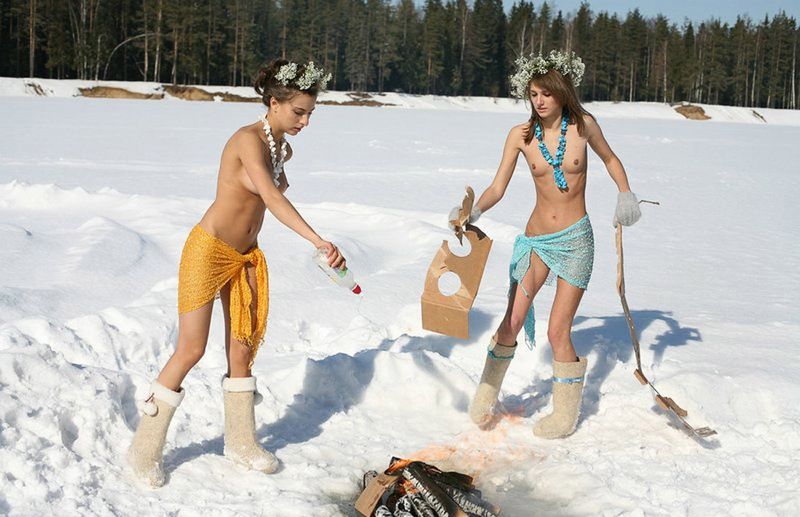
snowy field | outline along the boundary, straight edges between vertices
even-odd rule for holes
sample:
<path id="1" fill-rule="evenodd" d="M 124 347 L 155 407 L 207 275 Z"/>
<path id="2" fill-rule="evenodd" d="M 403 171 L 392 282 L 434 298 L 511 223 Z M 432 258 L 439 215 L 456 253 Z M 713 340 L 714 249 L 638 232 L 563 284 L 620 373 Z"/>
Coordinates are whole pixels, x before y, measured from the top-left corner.
<path id="1" fill-rule="evenodd" d="M 532 423 L 549 410 L 551 356 L 544 338 L 554 289 L 545 286 L 536 301 L 540 346 L 532 352 L 521 346 L 500 395 L 508 414 L 492 432 L 478 431 L 465 412 L 481 372 L 487 343 L 503 314 L 511 248 L 535 201 L 528 170 L 521 161 L 505 198 L 479 224 L 495 242 L 471 317 L 471 338 L 464 342 L 421 329 L 419 301 L 427 268 L 447 230 L 445 218 L 469 183 L 479 194 L 493 177 L 508 128 L 526 119 L 524 109 L 445 109 L 434 102 L 424 109 L 319 106 L 308 129 L 292 140 L 296 156 L 288 166 L 289 197 L 320 235 L 339 244 L 365 293 L 360 299 L 333 285 L 310 263 L 311 246 L 268 215 L 259 240 L 270 264 L 271 306 L 267 337 L 253 370 L 266 399 L 256 410 L 258 439 L 283 463 L 280 472 L 269 476 L 241 470 L 222 457 L 223 418 L 220 379 L 225 367 L 221 310 L 217 304 L 206 356 L 185 381 L 186 397 L 173 420 L 164 457 L 169 484 L 156 491 L 138 489 L 125 470 L 124 455 L 139 417 L 134 404 L 172 352 L 177 332 L 177 266 L 184 239 L 212 200 L 219 154 L 229 134 L 261 113 L 255 104 L 0 96 L 0 515 L 236 515 L 305 516 L 350 515 L 363 471 L 386 468 L 391 456 L 414 457 L 476 475 L 479 488 L 508 515 L 800 515 L 800 317 L 800 230 L 797 203 L 800 198 L 800 112 L 782 112 L 778 123 L 738 123 L 738 112 L 719 107 L 713 121 L 687 121 L 665 106 L 645 104 L 591 105 L 640 198 L 659 201 L 661 206 L 643 205 L 643 220 L 625 232 L 627 293 L 642 343 L 644 368 L 659 389 L 689 411 L 689 422 L 715 428 L 720 435 L 703 446 L 672 426 L 632 375 L 635 363 L 615 286 L 616 261 L 611 220 L 617 192 L 599 159 L 590 152 L 587 198 L 597 246 L 593 278 L 578 313 L 572 338 L 579 353 L 590 358 L 582 417 L 575 435 L 556 442 L 534 438 Z"/>

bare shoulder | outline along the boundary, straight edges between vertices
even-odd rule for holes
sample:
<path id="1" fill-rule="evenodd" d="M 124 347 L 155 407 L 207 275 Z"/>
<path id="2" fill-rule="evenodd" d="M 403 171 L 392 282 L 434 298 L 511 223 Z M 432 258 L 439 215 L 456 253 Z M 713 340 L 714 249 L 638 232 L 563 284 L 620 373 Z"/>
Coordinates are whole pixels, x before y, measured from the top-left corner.
<path id="1" fill-rule="evenodd" d="M 600 127 L 596 119 L 592 115 L 588 114 L 584 116 L 584 120 L 586 135 L 587 138 L 591 138 L 600 131 Z"/>
<path id="2" fill-rule="evenodd" d="M 510 131 L 508 135 L 522 136 L 529 130 L 530 126 L 530 122 L 526 122 L 513 126 Z"/>
<path id="3" fill-rule="evenodd" d="M 530 128 L 530 127 L 528 122 L 516 125 L 511 128 L 508 135 L 508 141 L 513 142 L 516 146 L 520 148 L 524 146 L 525 139 Z"/>
<path id="4" fill-rule="evenodd" d="M 256 124 L 251 124 L 240 128 L 235 132 L 233 134 L 229 140 L 229 145 L 233 145 L 237 150 L 241 151 L 247 148 L 261 148 L 265 145 L 260 136 L 259 129 Z"/>

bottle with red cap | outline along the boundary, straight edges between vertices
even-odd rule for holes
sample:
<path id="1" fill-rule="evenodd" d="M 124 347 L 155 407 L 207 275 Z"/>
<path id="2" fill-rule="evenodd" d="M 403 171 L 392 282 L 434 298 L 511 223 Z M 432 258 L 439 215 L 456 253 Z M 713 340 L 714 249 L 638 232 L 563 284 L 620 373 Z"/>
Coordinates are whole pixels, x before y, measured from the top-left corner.
<path id="1" fill-rule="evenodd" d="M 320 248 L 314 252 L 313 259 L 320 269 L 335 283 L 340 286 L 348 289 L 355 294 L 361 294 L 361 288 L 356 282 L 352 273 L 346 266 L 338 268 L 331 267 L 328 263 L 327 252 L 325 248 Z"/>

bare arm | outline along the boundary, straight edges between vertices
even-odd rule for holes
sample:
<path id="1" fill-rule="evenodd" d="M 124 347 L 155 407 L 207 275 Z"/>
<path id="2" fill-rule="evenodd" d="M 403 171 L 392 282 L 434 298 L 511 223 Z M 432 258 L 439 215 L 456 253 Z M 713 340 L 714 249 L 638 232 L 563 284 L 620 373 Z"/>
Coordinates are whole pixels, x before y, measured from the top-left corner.
<path id="1" fill-rule="evenodd" d="M 306 222 L 291 203 L 274 184 L 271 164 L 267 163 L 262 147 L 262 143 L 258 136 L 248 132 L 241 132 L 238 138 L 237 147 L 237 153 L 249 178 L 252 182 L 269 211 L 283 224 L 318 248 L 322 246 L 325 242 Z"/>
<path id="2" fill-rule="evenodd" d="M 504 194 L 515 169 L 518 157 L 521 150 L 520 144 L 523 140 L 523 130 L 522 126 L 515 126 L 509 133 L 504 146 L 501 161 L 495 176 L 489 187 L 483 192 L 475 206 L 482 212 L 487 211 L 500 201 Z"/>
<path id="3" fill-rule="evenodd" d="M 611 149 L 604 137 L 598 123 L 591 117 L 586 117 L 587 135 L 587 141 L 596 154 L 603 160 L 609 174 L 619 190 L 616 208 L 612 223 L 615 228 L 619 224 L 630 226 L 637 222 L 642 215 L 635 195 L 631 192 L 626 173 L 621 162 Z"/>
<path id="4" fill-rule="evenodd" d="M 621 193 L 631 191 L 628 180 L 627 175 L 621 162 L 610 147 L 603 134 L 599 126 L 592 116 L 586 116 L 587 141 L 592 149 L 601 159 L 604 163 L 609 174 Z"/>

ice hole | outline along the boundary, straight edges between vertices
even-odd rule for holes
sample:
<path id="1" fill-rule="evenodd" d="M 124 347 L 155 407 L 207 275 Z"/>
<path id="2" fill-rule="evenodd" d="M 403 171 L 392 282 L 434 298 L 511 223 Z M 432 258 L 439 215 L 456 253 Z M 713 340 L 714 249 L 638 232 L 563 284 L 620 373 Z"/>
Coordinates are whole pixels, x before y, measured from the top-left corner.
<path id="1" fill-rule="evenodd" d="M 448 271 L 438 278 L 438 287 L 441 293 L 445 296 L 451 296 L 458 292 L 461 286 L 461 281 L 458 275 L 452 271 Z"/>

